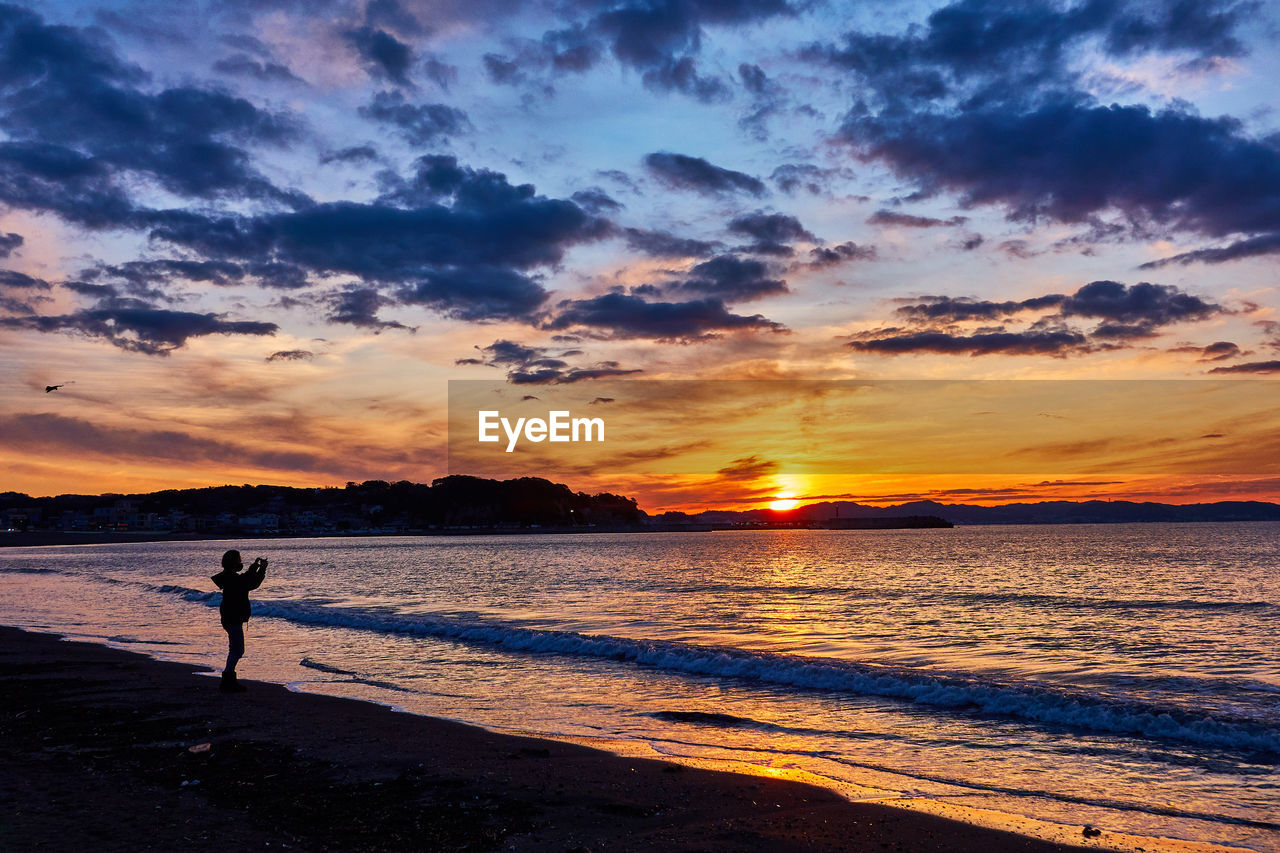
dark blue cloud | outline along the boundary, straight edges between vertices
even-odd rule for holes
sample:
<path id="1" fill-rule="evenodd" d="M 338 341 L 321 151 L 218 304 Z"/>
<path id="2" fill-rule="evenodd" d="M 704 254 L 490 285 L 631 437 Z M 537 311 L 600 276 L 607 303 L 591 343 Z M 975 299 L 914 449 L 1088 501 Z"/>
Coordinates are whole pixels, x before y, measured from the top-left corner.
<path id="1" fill-rule="evenodd" d="M 774 277 L 769 265 L 759 260 L 742 258 L 732 255 L 721 255 L 691 267 L 685 279 L 668 286 L 668 290 L 690 292 L 719 299 L 729 303 L 759 299 L 788 292 L 788 287 L 784 280 Z"/>
<path id="2" fill-rule="evenodd" d="M 285 361 L 307 361 L 311 360 L 315 357 L 315 353 L 307 350 L 281 350 L 269 354 L 264 360 L 268 362 Z"/>
<path id="3" fill-rule="evenodd" d="M 1161 326 L 1189 320 L 1200 320 L 1231 313 L 1222 306 L 1184 292 L 1173 286 L 1142 282 L 1130 286 L 1114 281 L 1094 281 L 1082 286 L 1071 295 L 1053 294 L 1016 301 L 995 301 L 939 296 L 924 297 L 898 308 L 896 313 L 912 321 L 949 323 L 973 320 L 996 320 L 1023 312 L 1052 310 L 1058 318 L 1082 317 L 1153 326 Z"/>
<path id="4" fill-rule="evenodd" d="M 465 111 L 443 104 L 415 104 L 408 102 L 400 92 L 384 91 L 376 94 L 369 105 L 358 109 L 362 116 L 394 127 L 414 146 L 427 146 L 468 131 L 471 127 Z"/>
<path id="5" fill-rule="evenodd" d="M 10 6 L 0 6 L 0 70 L 6 85 L 0 97 L 0 110 L 8 140 L 0 145 L 0 200 L 11 206 L 57 213 L 72 222 L 96 228 L 135 224 L 135 206 L 126 190 L 128 176 L 151 178 L 169 192 L 195 199 L 257 199 L 290 206 L 306 203 L 305 195 L 278 189 L 253 167 L 245 146 L 255 144 L 282 145 L 296 137 L 297 129 L 290 118 L 261 110 L 244 99 L 187 85 L 151 93 L 141 90 L 147 75 L 119 59 L 97 31 L 47 25 L 36 14 Z"/>
<path id="6" fill-rule="evenodd" d="M 683 57 L 679 59 L 668 60 L 657 66 L 646 70 L 642 77 L 644 85 L 648 88 L 661 91 L 678 91 L 707 103 L 728 100 L 732 94 L 728 86 L 718 78 L 699 75 L 696 61 L 690 57 Z"/>
<path id="7" fill-rule="evenodd" d="M 1280 361 L 1276 360 L 1245 363 L 1228 366 L 1215 367 L 1208 371 L 1211 374 L 1253 374 L 1257 375 L 1268 374 L 1280 374 Z"/>
<path id="8" fill-rule="evenodd" d="M 302 82 L 287 66 L 275 62 L 259 60 L 241 52 L 214 62 L 213 70 L 219 73 L 246 76 L 265 82 L 297 83 Z"/>
<path id="9" fill-rule="evenodd" d="M 0 327 L 48 332 L 72 333 L 105 340 L 123 350 L 152 355 L 164 356 L 181 347 L 191 338 L 212 335 L 273 335 L 279 327 L 274 323 L 230 320 L 219 314 L 178 311 L 154 307 L 138 300 L 108 297 L 95 306 L 60 315 L 38 315 L 0 318 Z"/>
<path id="10" fill-rule="evenodd" d="M 1045 218 L 1076 224 L 1113 209 L 1139 221 L 1214 236 L 1276 230 L 1280 225 L 1280 148 L 1245 136 L 1238 122 L 1227 118 L 1209 119 L 1172 109 L 1154 112 L 1144 106 L 1098 106 L 1064 98 L 1027 110 L 997 107 L 950 114 L 850 115 L 843 131 L 865 157 L 884 160 L 900 174 L 914 180 L 926 191 L 953 190 L 966 205 L 1001 204 L 1011 219 L 1030 222 Z"/>
<path id="11" fill-rule="evenodd" d="M 383 29 L 367 25 L 362 27 L 345 31 L 344 36 L 364 62 L 366 68 L 373 76 L 389 80 L 402 85 L 410 84 L 408 73 L 413 63 L 413 52 L 409 45 L 400 41 Z"/>
<path id="12" fill-rule="evenodd" d="M 380 331 L 391 328 L 408 330 L 410 327 L 393 320 L 382 320 L 377 315 L 381 308 L 394 304 L 394 300 L 382 295 L 375 287 L 361 286 L 351 286 L 340 289 L 329 295 L 328 300 L 330 311 L 326 318 L 331 322 L 345 324 Z"/>
<path id="13" fill-rule="evenodd" d="M 570 384 L 582 381 L 631 375 L 643 372 L 638 369 L 623 369 L 617 361 L 605 361 L 586 366 L 573 367 L 565 358 L 584 354 L 578 349 L 556 353 L 547 347 L 528 346 L 509 340 L 498 340 L 485 347 L 476 347 L 483 357 L 458 359 L 455 363 L 461 365 L 485 365 L 504 369 L 509 380 L 515 384 Z"/>
<path id="14" fill-rule="evenodd" d="M 789 215 L 757 211 L 736 217 L 730 221 L 727 227 L 730 232 L 752 237 L 759 241 L 777 243 L 787 243 L 799 240 L 816 241 L 815 236 L 806 229 L 796 217 Z"/>
<path id="15" fill-rule="evenodd" d="M 742 316 L 728 311 L 723 301 L 713 298 L 681 302 L 649 302 L 637 296 L 616 292 L 579 300 L 566 300 L 558 303 L 552 317 L 543 324 L 549 330 L 574 329 L 591 336 L 609 339 L 643 338 L 687 342 L 711 339 L 724 332 L 749 330 L 778 332 L 785 330 L 782 326 L 760 315 Z"/>
<path id="16" fill-rule="evenodd" d="M 1066 3 L 1043 0 L 1018 4 L 963 0 L 932 12 L 925 25 L 903 35 L 847 33 L 839 44 L 812 44 L 801 55 L 845 69 L 860 81 L 860 97 L 842 123 L 841 133 L 861 159 L 882 161 L 917 187 L 917 196 L 954 192 L 966 206 L 999 205 L 1016 222 L 1054 221 L 1091 226 L 1077 243 L 1178 231 L 1236 240 L 1225 247 L 1187 252 L 1171 262 L 1214 262 L 1274 251 L 1280 230 L 1280 150 L 1272 141 L 1254 138 L 1235 119 L 1202 117 L 1181 106 L 1104 105 L 1084 93 L 1085 81 L 1070 60 L 1082 50 L 1098 50 L 1115 57 L 1160 53 L 1202 62 L 1245 53 L 1237 33 L 1257 10 L 1257 3 L 1175 0 L 1147 3 L 1101 0 Z M 1100 224 L 1101 218 L 1118 213 L 1120 235 Z"/>
<path id="17" fill-rule="evenodd" d="M 875 99 L 888 104 L 974 97 L 1003 99 L 1022 97 L 1032 88 L 1073 86 L 1076 74 L 1068 67 L 1072 49 L 1093 43 L 1115 57 L 1163 52 L 1208 57 L 1240 56 L 1245 50 L 1234 32 L 1256 9 L 1256 4 L 1226 0 L 1160 0 L 1144 3 L 1121 0 L 1086 0 L 1076 3 L 1041 0 L 1013 3 L 988 0 L 962 0 L 931 12 L 925 24 L 902 35 L 849 32 L 837 44 L 814 43 L 801 53 L 808 59 L 832 64 L 857 74 Z"/>
<path id="18" fill-rule="evenodd" d="M 831 246 L 819 246 L 810 250 L 810 260 L 803 265 L 809 269 L 823 269 L 853 261 L 864 260 L 874 260 L 878 256 L 875 246 L 860 245 L 850 241 Z"/>
<path id="19" fill-rule="evenodd" d="M 49 282 L 14 270 L 0 269 L 0 288 L 13 289 L 50 290 L 51 286 Z"/>
<path id="20" fill-rule="evenodd" d="M 851 176 L 851 172 L 844 168 L 825 168 L 810 164 L 784 164 L 775 168 L 769 177 L 781 191 L 791 195 L 802 189 L 813 195 L 832 195 L 832 187 L 838 181 L 847 181 Z"/>
<path id="21" fill-rule="evenodd" d="M 606 50 L 622 65 L 641 71 L 644 84 L 651 89 L 679 91 L 705 101 L 723 100 L 729 96 L 728 84 L 718 78 L 699 75 L 694 57 L 700 52 L 704 26 L 742 26 L 793 13 L 793 7 L 784 0 L 625 0 L 621 2 L 582 2 L 581 7 L 599 9 L 587 18 L 545 33 L 542 42 L 555 69 L 579 72 L 591 67 Z M 544 64 L 548 61 L 545 55 L 539 61 Z"/>
<path id="22" fill-rule="evenodd" d="M 1236 241 L 1224 247 L 1211 247 L 1193 250 L 1140 265 L 1139 269 L 1155 269 L 1173 264 L 1186 265 L 1194 263 L 1216 264 L 1247 258 L 1280 253 L 1280 231 Z"/>
<path id="23" fill-rule="evenodd" d="M 993 354 L 1062 356 L 1123 347 L 1130 341 L 1154 337 L 1173 323 L 1207 320 L 1233 312 L 1173 287 L 1142 282 L 1131 286 L 1112 281 L 1094 281 L 1079 288 L 1073 295 L 1053 294 L 1017 301 L 996 301 L 940 296 L 923 297 L 898 308 L 896 313 L 917 325 L 913 328 L 886 328 L 859 333 L 848 345 L 855 350 L 889 355 L 922 352 L 981 355 Z M 1045 312 L 1025 330 L 1013 331 L 1001 327 L 959 332 L 954 324 L 973 321 L 1004 321 L 1023 312 Z M 1102 321 L 1087 333 L 1070 327 L 1067 322 L 1075 317 Z"/>
<path id="24" fill-rule="evenodd" d="M 22 235 L 15 233 L 0 233 L 0 258 L 7 258 L 24 243 L 24 239 Z"/>
<path id="25" fill-rule="evenodd" d="M 642 229 L 629 227 L 622 230 L 628 247 L 652 257 L 666 258 L 703 257 L 711 254 L 719 247 L 718 243 L 674 235 L 668 231 Z"/>
<path id="26" fill-rule="evenodd" d="M 320 160 L 321 164 L 338 163 L 360 163 L 378 160 L 378 150 L 372 145 L 366 144 L 364 145 L 347 147 L 321 156 Z"/>
<path id="27" fill-rule="evenodd" d="M 886 329 L 868 333 L 848 343 L 849 347 L 857 351 L 885 355 L 896 355 L 922 353 L 984 355 L 998 354 L 1011 355 L 1048 355 L 1057 357 L 1093 351 L 1095 347 L 1090 345 L 1086 336 L 1079 332 L 1062 330 L 1048 331 L 1031 330 L 1018 332 L 982 332 L 967 334 L 939 331 L 913 331 Z"/>
<path id="28" fill-rule="evenodd" d="M 548 296 L 540 284 L 526 275 L 507 268 L 477 264 L 465 267 L 438 269 L 425 273 L 420 279 L 397 290 L 397 296 L 402 303 L 424 305 L 452 318 L 471 321 L 529 318 L 542 304 Z"/>
<path id="29" fill-rule="evenodd" d="M 954 216 L 945 220 L 937 218 L 910 214 L 882 209 L 880 209 L 866 220 L 868 224 L 916 228 L 926 228 L 946 226 L 954 226 L 966 223 L 968 217 L 960 216 Z"/>
<path id="30" fill-rule="evenodd" d="M 758 197 L 766 194 L 765 185 L 758 179 L 744 173 L 716 166 L 702 158 L 662 151 L 649 154 L 644 159 L 645 166 L 661 181 L 671 187 L 712 194 L 743 192 Z"/>
<path id="31" fill-rule="evenodd" d="M 286 264 L 316 275 L 352 274 L 372 286 L 385 286 L 402 302 L 426 305 L 450 316 L 474 321 L 526 316 L 545 300 L 544 288 L 525 273 L 530 269 L 556 265 L 570 246 L 608 237 L 613 227 L 570 201 L 538 197 L 532 185 L 511 185 L 503 174 L 461 166 L 454 158 L 435 155 L 419 158 L 413 176 L 388 183 L 388 193 L 376 203 L 334 202 L 285 213 L 214 217 L 174 210 L 155 222 L 151 236 L 215 258 L 246 262 Z M 333 315 L 344 319 L 375 316 L 373 311 L 342 310 Z"/>

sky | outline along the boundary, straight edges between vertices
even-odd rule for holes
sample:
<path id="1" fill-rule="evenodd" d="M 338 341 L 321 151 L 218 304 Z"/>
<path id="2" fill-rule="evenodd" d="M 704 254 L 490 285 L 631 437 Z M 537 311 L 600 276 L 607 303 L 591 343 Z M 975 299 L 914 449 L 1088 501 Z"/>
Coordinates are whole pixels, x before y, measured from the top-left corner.
<path id="1" fill-rule="evenodd" d="M 1073 395 L 1042 414 L 1070 419 L 1094 442 L 1034 465 L 905 472 L 883 462 L 800 472 L 791 414 L 764 426 L 701 395 L 687 401 L 662 458 L 697 450 L 674 467 L 655 467 L 652 440 L 509 475 L 567 472 L 575 489 L 633 494 L 647 510 L 740 507 L 835 495 L 870 501 L 1128 497 L 1186 502 L 1226 498 L 1280 499 L 1280 477 L 1242 461 L 1264 452 L 1278 411 L 1268 378 L 1280 372 L 1280 148 L 1278 19 L 1275 4 L 1210 0 L 841 3 L 816 0 L 470 0 L 233 0 L 181 3 L 128 1 L 0 4 L 0 488 L 33 494 L 130 492 L 244 482 L 314 486 L 372 479 L 425 481 L 462 470 L 448 456 L 449 380 L 484 380 L 516 402 L 561 393 L 618 401 L 633 380 L 821 382 L 899 380 L 1247 381 L 1256 410 L 1172 431 L 1167 409 L 1110 423 Z M 1178 462 L 1157 470 L 1102 451 L 1161 431 Z M 993 459 L 1016 425 L 991 425 Z"/>

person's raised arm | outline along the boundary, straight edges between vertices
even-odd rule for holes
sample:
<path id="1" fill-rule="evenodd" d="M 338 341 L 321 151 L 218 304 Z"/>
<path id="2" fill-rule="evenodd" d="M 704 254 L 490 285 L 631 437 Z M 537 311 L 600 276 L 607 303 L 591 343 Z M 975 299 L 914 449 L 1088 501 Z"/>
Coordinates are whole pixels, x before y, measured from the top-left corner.
<path id="1" fill-rule="evenodd" d="M 257 589 L 264 580 L 267 563 L 266 558 L 259 558 L 246 574 L 247 585 L 247 589 L 252 590 Z"/>

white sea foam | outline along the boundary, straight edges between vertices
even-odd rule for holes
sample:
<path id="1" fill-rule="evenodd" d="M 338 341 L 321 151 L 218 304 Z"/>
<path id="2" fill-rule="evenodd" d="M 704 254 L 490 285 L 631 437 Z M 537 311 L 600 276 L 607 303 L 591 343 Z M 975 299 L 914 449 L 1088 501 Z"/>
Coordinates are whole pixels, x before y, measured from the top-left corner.
<path id="1" fill-rule="evenodd" d="M 1034 682 L 997 681 L 972 675 L 873 665 L 829 658 L 806 657 L 658 640 L 639 639 L 538 629 L 481 620 L 425 615 L 404 615 L 346 607 L 331 607 L 299 602 L 266 600 L 254 602 L 254 614 L 310 625 L 323 625 L 359 630 L 432 637 L 529 653 L 545 653 L 621 661 L 681 674 L 739 679 L 798 689 L 836 691 L 902 700 L 928 707 L 1097 732 L 1280 754 L 1280 726 L 1263 721 L 1227 716 L 1206 711 L 1105 697 Z M 174 586 L 150 588 L 210 606 L 218 605 L 221 594 Z"/>

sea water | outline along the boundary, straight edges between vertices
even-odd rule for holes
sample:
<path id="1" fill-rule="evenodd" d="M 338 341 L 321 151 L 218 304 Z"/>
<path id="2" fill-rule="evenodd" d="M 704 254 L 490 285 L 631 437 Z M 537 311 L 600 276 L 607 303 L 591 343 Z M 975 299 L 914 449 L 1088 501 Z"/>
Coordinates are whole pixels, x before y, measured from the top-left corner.
<path id="1" fill-rule="evenodd" d="M 356 697 L 502 730 L 573 739 L 631 754 L 804 778 L 858 799 L 955 805 L 1119 832 L 1278 850 L 1280 834 L 1280 523 L 970 527 L 900 531 L 724 531 L 696 533 L 286 539 L 27 548 L 0 550 L 0 623 L 62 633 L 219 669 L 226 650 L 211 576 L 227 547 L 272 560 L 264 586 L 256 592 L 241 677 L 287 683 L 296 689 Z"/>

